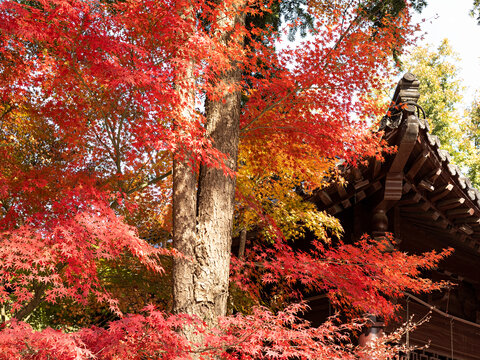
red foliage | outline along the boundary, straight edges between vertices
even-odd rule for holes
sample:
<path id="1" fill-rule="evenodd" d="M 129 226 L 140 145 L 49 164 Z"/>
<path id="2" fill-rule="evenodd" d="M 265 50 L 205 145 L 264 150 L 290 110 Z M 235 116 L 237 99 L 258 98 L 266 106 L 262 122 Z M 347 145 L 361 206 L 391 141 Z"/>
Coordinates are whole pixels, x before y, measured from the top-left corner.
<path id="1" fill-rule="evenodd" d="M 405 292 L 421 293 L 433 291 L 446 286 L 441 282 L 434 282 L 421 276 L 422 271 L 434 268 L 440 260 L 449 255 L 454 250 L 448 249 L 438 253 L 434 251 L 420 255 L 414 255 L 392 250 L 391 245 L 392 239 L 386 238 L 381 241 L 364 236 L 357 244 L 339 244 L 327 246 L 317 241 L 312 242 L 313 248 L 310 252 L 295 250 L 280 236 L 270 248 L 254 246 L 247 256 L 247 260 L 243 262 L 237 259 L 233 261 L 233 276 L 238 286 L 254 295 L 258 290 L 258 282 L 265 284 L 273 284 L 275 294 L 283 294 L 286 299 L 302 298 L 302 293 L 313 291 L 318 292 L 326 292 L 331 301 L 351 315 L 359 315 L 367 313 L 391 319 L 398 308 L 395 299 L 405 296 Z"/>
<path id="2" fill-rule="evenodd" d="M 74 336 L 70 336 L 60 331 L 49 328 L 40 332 L 34 331 L 27 323 L 18 323 L 14 322 L 7 328 L 2 330 L 0 338 L 0 359 L 4 360 L 19 359 L 29 359 L 42 360 L 51 359 L 74 360 L 87 359 L 92 358 L 92 353 L 87 349 Z"/>
<path id="3" fill-rule="evenodd" d="M 183 104 L 179 91 L 193 91 L 200 103 L 205 94 L 213 100 L 226 91 L 242 89 L 245 100 L 241 119 L 242 143 L 254 176 L 265 171 L 274 173 L 285 163 L 298 158 L 298 173 L 306 172 L 311 159 L 343 157 L 353 162 L 367 155 L 378 155 L 381 150 L 379 135 L 369 133 L 363 118 L 376 113 L 367 96 L 380 86 L 378 80 L 388 67 L 391 47 L 400 47 L 411 30 L 406 12 L 397 19 L 384 18 L 383 27 L 374 29 L 359 13 L 360 1 L 312 2 L 312 12 L 322 18 L 315 25 L 315 39 L 305 41 L 298 48 L 275 51 L 274 45 L 281 35 L 270 28 L 225 28 L 217 16 L 240 16 L 273 11 L 271 2 L 203 1 L 134 0 L 124 1 L 43 0 L 35 1 L 3 1 L 0 5 L 0 115 L 3 127 L 0 145 L 0 237 L 0 301 L 16 313 L 38 299 L 53 302 L 66 296 L 83 302 L 90 293 L 115 308 L 115 302 L 102 288 L 97 275 L 98 262 L 117 258 L 126 251 L 155 271 L 162 271 L 158 256 L 165 252 L 142 241 L 111 206 L 168 170 L 172 155 L 222 168 L 224 155 L 213 149 L 205 133 L 201 104 Z M 112 323 L 108 329 L 92 328 L 69 334 L 50 329 L 36 332 L 24 323 L 11 322 L 0 332 L 0 359 L 100 359 L 189 358 L 193 351 L 206 357 L 287 359 L 292 358 L 352 359 L 356 351 L 348 337 L 360 324 L 338 325 L 332 320 L 315 329 L 296 315 L 303 307 L 294 306 L 275 314 L 265 309 L 255 309 L 252 315 L 238 315 L 219 320 L 218 329 L 206 329 L 200 321 L 182 315 L 170 316 L 152 310 L 147 316 L 133 315 Z M 333 300 L 369 312 L 391 315 L 394 308 L 386 297 L 400 295 L 402 290 L 418 291 L 436 288 L 433 284 L 417 278 L 419 268 L 431 267 L 448 252 L 417 257 L 382 252 L 381 244 L 365 239 L 355 246 L 326 247 L 317 242 L 311 253 L 295 251 L 279 237 L 272 247 L 253 249 L 246 265 L 237 264 L 249 276 L 236 279 L 244 285 L 255 278 L 293 290 L 296 283 L 307 289 L 329 291 Z M 236 63 L 245 75 L 241 84 L 218 84 L 214 80 Z M 178 331 L 181 326 L 196 326 L 203 337 L 205 344 L 187 344 Z M 190 63 L 194 63 L 195 88 L 176 89 Z M 246 47 L 243 41 L 218 41 L 225 33 L 232 38 L 248 40 Z M 190 10 L 197 16 L 182 16 Z"/>
<path id="4" fill-rule="evenodd" d="M 365 322 L 357 320 L 347 324 L 341 324 L 333 317 L 316 329 L 299 316 L 306 309 L 305 305 L 297 304 L 275 314 L 265 308 L 256 308 L 251 315 L 237 315 L 220 319 L 217 329 L 208 329 L 199 321 L 194 318 L 181 315 L 168 315 L 150 310 L 147 315 L 133 315 L 111 323 L 109 329 L 93 328 L 80 330 L 79 332 L 67 334 L 51 329 L 35 332 L 26 323 L 13 323 L 0 335 L 0 360 L 9 360 L 14 358 L 44 360 L 50 359 L 75 360 L 91 359 L 106 360 L 139 360 L 149 358 L 174 359 L 189 359 L 194 358 L 211 359 L 215 358 L 234 359 L 290 359 L 294 357 L 300 359 L 361 359 L 365 350 L 354 346 L 351 341 L 351 334 L 360 330 Z M 192 347 L 178 332 L 184 326 L 194 326 L 199 333 L 203 334 L 203 342 Z M 384 346 L 392 351 L 393 346 Z"/>
<path id="5" fill-rule="evenodd" d="M 16 229 L 2 232 L 2 246 L 0 250 L 0 265 L 3 287 L 0 291 L 0 302 L 7 303 L 10 299 L 13 312 L 17 311 L 31 300 L 34 295 L 35 286 L 44 288 L 42 296 L 49 302 L 53 303 L 60 298 L 69 297 L 79 301 L 85 301 L 90 293 L 94 293 L 100 301 L 108 301 L 116 312 L 115 301 L 103 292 L 97 276 L 97 262 L 102 259 L 114 259 L 126 252 L 132 254 L 154 271 L 162 271 L 158 256 L 167 252 L 163 249 L 156 249 L 139 239 L 134 228 L 123 223 L 105 203 L 105 199 L 93 187 L 78 185 L 56 202 L 51 203 L 51 212 L 38 213 L 24 225 Z"/>

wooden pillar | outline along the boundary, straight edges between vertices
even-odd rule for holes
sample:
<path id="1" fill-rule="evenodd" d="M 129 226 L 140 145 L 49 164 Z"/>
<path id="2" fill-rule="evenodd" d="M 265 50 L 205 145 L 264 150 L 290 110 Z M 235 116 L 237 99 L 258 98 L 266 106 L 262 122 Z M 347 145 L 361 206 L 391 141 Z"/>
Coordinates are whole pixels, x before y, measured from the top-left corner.
<path id="1" fill-rule="evenodd" d="M 384 333 L 384 323 L 382 318 L 371 315 L 369 318 L 371 322 L 371 326 L 362 333 L 359 338 L 359 346 L 363 347 L 368 346 L 372 343 L 375 339 L 383 337 Z"/>
<path id="2" fill-rule="evenodd" d="M 388 230 L 388 217 L 385 210 L 383 209 L 379 209 L 374 212 L 372 219 L 372 236 L 375 238 L 379 238 L 384 237 L 386 233 Z"/>

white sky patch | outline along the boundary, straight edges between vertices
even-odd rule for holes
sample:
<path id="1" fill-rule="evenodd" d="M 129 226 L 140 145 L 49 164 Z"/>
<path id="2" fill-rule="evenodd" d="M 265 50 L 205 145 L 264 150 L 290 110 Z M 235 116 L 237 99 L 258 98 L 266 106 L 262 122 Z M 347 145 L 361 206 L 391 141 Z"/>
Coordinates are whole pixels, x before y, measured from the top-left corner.
<path id="1" fill-rule="evenodd" d="M 427 20 L 421 24 L 421 30 L 424 34 L 424 39 L 418 42 L 418 45 L 430 44 L 434 49 L 438 47 L 443 39 L 447 38 L 454 51 L 460 55 L 461 62 L 457 65 L 460 71 L 459 73 L 465 87 L 464 100 L 464 106 L 469 107 L 472 102 L 476 92 L 480 97 L 480 25 L 478 25 L 475 19 L 468 14 L 473 5 L 473 0 L 429 0 L 428 5 L 420 14 L 415 13 L 413 18 L 415 22 L 419 22 L 423 19 Z"/>

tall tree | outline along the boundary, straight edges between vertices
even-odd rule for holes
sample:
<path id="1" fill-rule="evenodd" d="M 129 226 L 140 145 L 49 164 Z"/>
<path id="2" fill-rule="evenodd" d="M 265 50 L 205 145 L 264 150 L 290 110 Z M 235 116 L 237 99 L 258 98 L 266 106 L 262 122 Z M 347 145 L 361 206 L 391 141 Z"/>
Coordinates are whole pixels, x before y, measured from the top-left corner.
<path id="1" fill-rule="evenodd" d="M 149 315 L 126 318 L 111 325 L 110 330 L 85 329 L 70 337 L 47 330 L 32 335 L 25 323 L 8 328 L 0 338 L 15 357 L 27 348 L 46 358 L 53 352 L 44 345 L 51 337 L 65 342 L 61 350 L 87 357 L 94 353 L 104 358 L 164 355 L 173 358 L 194 352 L 215 356 L 307 358 L 317 351 L 327 358 L 354 358 L 355 349 L 337 347 L 345 339 L 344 331 L 359 328 L 353 320 L 344 328 L 328 324 L 316 331 L 296 317 L 297 305 L 276 315 L 264 309 L 255 309 L 253 317 L 239 315 L 225 319 L 227 297 L 236 176 L 245 178 L 238 194 L 242 208 L 253 207 L 259 220 L 273 229 L 246 257 L 251 277 L 236 277 L 239 283 L 251 286 L 255 277 L 293 289 L 297 282 L 311 289 L 330 291 L 337 305 L 391 316 L 396 306 L 384 295 L 398 296 L 405 289 L 416 291 L 435 289 L 441 286 L 418 278 L 420 268 L 430 268 L 445 255 L 432 253 L 422 257 L 382 253 L 382 244 L 365 239 L 356 245 L 331 246 L 325 228 L 335 226 L 333 220 L 305 205 L 291 221 L 283 221 L 288 208 L 300 203 L 298 193 L 320 185 L 326 169 L 339 157 L 354 163 L 366 155 L 381 156 L 381 139 L 369 132 L 365 119 L 379 112 L 367 99 L 391 65 L 392 49 L 401 49 L 411 31 L 407 7 L 394 18 L 382 10 L 380 24 L 372 20 L 376 7 L 366 11 L 363 1 L 313 2 L 307 9 L 312 19 L 312 37 L 296 47 L 275 51 L 282 34 L 265 21 L 260 27 L 245 21 L 246 16 L 274 12 L 274 3 L 136 0 L 121 2 L 43 0 L 34 3 L 7 1 L 0 5 L 0 34 L 2 70 L 2 115 L 7 121 L 2 140 L 2 176 L 5 181 L 0 193 L 4 207 L 2 215 L 1 300 L 9 305 L 19 321 L 41 301 L 54 302 L 67 296 L 81 302 L 91 293 L 115 307 L 114 299 L 105 292 L 98 280 L 98 262 L 116 259 L 125 251 L 160 272 L 159 255 L 167 252 L 144 242 L 119 216 L 141 200 L 141 192 L 167 178 L 173 157 L 173 241 L 177 249 L 174 266 L 174 309 L 177 316 L 165 316 L 149 308 Z M 312 226 L 317 236 L 312 253 L 294 252 L 288 231 L 305 213 L 310 217 L 306 227 Z M 23 157 L 37 136 L 52 154 L 39 153 L 32 161 Z M 248 193 L 253 182 L 271 185 L 273 190 Z M 11 137 L 22 139 L 30 146 L 16 147 Z M 160 187 L 155 190 L 167 195 L 170 190 Z M 48 128 L 53 138 L 42 138 Z M 274 355 L 267 346 L 276 343 Z M 237 172 L 239 142 L 241 161 Z M 183 337 L 175 331 L 184 326 Z M 351 258 L 353 266 L 342 267 Z"/>
<path id="2" fill-rule="evenodd" d="M 462 93 L 463 87 L 457 64 L 459 59 L 458 55 L 454 51 L 446 39 L 441 42 L 437 49 L 433 49 L 429 46 L 416 48 L 404 62 L 409 71 L 415 74 L 420 81 L 420 91 L 422 95 L 419 102 L 425 111 L 426 116 L 431 127 L 431 133 L 439 137 L 443 149 L 447 150 L 453 158 L 454 162 L 466 172 L 474 185 L 480 186 L 477 170 L 479 166 L 479 152 L 476 137 L 476 106 L 474 101 L 471 108 L 463 112 L 462 107 Z"/>
<path id="3" fill-rule="evenodd" d="M 14 2 L 2 3 L 2 49 L 2 104 L 6 110 L 2 114 L 2 174 L 5 178 L 2 191 L 2 250 L 9 254 L 2 265 L 4 289 L 9 290 L 2 293 L 18 319 L 24 318 L 41 301 L 55 301 L 68 295 L 80 301 L 94 290 L 100 299 L 106 299 L 96 276 L 96 261 L 102 258 L 118 257 L 125 250 L 159 271 L 158 255 L 161 251 L 140 240 L 134 230 L 124 224 L 118 215 L 125 212 L 125 206 L 142 190 L 149 188 L 158 201 L 170 190 L 155 186 L 169 173 L 170 161 L 164 156 L 173 142 L 166 141 L 171 135 L 165 113 L 171 118 L 172 98 L 166 98 L 175 91 L 162 85 L 170 82 L 171 71 L 161 61 L 166 44 L 171 45 L 169 32 L 150 33 L 150 37 L 143 36 L 138 26 L 147 24 L 161 26 L 142 12 L 149 7 L 156 14 L 166 9 L 159 4 L 152 3 L 119 5 L 114 16 L 109 6 L 82 2 L 43 2 L 22 4 Z M 137 13 L 127 28 L 122 18 L 130 16 L 129 10 Z M 140 46 L 151 49 L 146 53 L 135 52 Z M 157 101 L 148 100 L 159 94 L 159 86 L 163 89 Z M 125 37 L 117 38 L 111 34 L 118 34 L 121 28 Z M 37 275 L 43 280 L 27 281 Z M 34 244 L 46 251 L 34 251 Z M 111 22 L 104 21 L 109 12 Z M 109 226 L 109 232 L 105 232 L 104 226 Z M 171 22 L 162 26 L 170 28 Z"/>
<path id="4" fill-rule="evenodd" d="M 480 123 L 480 101 L 477 96 L 473 101 L 470 107 L 466 111 L 467 126 L 465 128 L 468 140 L 469 150 L 468 156 L 465 163 L 468 168 L 468 175 L 474 185 L 478 188 L 480 187 L 480 139 L 479 135 Z"/>
<path id="5" fill-rule="evenodd" d="M 382 27 L 371 23 L 369 16 L 375 15 L 376 9 L 365 10 L 360 3 L 345 3 L 333 4 L 322 2 L 308 8 L 311 18 L 317 18 L 317 23 L 311 24 L 312 30 L 317 33 L 315 40 L 307 41 L 302 48 L 276 53 L 272 42 L 280 37 L 267 23 L 258 28 L 250 21 L 245 28 L 243 19 L 247 13 L 260 13 L 273 11 L 267 2 L 260 8 L 236 2 L 217 4 L 203 9 L 200 16 L 204 19 L 206 35 L 226 54 L 227 63 L 224 69 L 215 64 L 211 88 L 206 94 L 206 131 L 215 148 L 226 156 L 222 170 L 202 165 L 198 176 L 198 186 L 195 188 L 193 174 L 187 169 L 180 178 L 174 178 L 174 187 L 179 191 L 174 193 L 174 207 L 182 217 L 182 221 L 174 214 L 174 238 L 180 249 L 194 261 L 179 260 L 174 269 L 189 276 L 175 277 L 177 311 L 187 309 L 213 325 L 218 316 L 225 314 L 227 295 L 235 177 L 231 175 L 236 168 L 240 121 L 244 144 L 252 149 L 263 148 L 260 153 L 253 149 L 254 157 L 244 161 L 259 163 L 266 161 L 273 152 L 278 155 L 269 169 L 274 173 L 286 164 L 281 158 L 295 157 L 300 165 L 302 159 L 311 166 L 315 152 L 320 152 L 324 158 L 340 154 L 328 151 L 344 148 L 343 156 L 354 158 L 376 150 L 375 142 L 370 143 L 358 133 L 361 125 L 351 118 L 351 112 L 364 113 L 364 104 L 353 100 L 353 93 L 363 99 L 374 83 L 373 79 L 381 74 L 381 66 L 388 63 L 392 44 L 403 45 L 403 38 L 395 39 L 399 28 L 385 26 L 390 19 L 386 10 L 381 7 Z M 298 68 L 292 71 L 287 68 L 287 59 L 298 62 Z M 327 134 L 323 122 L 341 131 Z M 338 97 L 337 89 L 344 86 L 344 96 Z M 356 149 L 356 155 L 344 141 L 348 140 Z M 245 95 L 242 104 L 240 94 L 242 88 Z M 355 131 L 358 135 L 352 140 L 351 136 Z M 175 181 L 185 185 L 176 187 Z M 332 41 L 330 46 L 322 41 Z M 315 174 L 320 178 L 321 169 Z"/>
<path id="6" fill-rule="evenodd" d="M 457 146 L 461 144 L 462 132 L 460 128 L 461 118 L 459 110 L 459 105 L 462 99 L 462 85 L 459 75 L 459 71 L 456 65 L 458 61 L 458 54 L 455 53 L 449 44 L 447 39 L 444 39 L 436 50 L 429 47 L 417 47 L 412 53 L 404 62 L 408 70 L 417 76 L 420 81 L 420 91 L 422 95 L 420 99 L 420 104 L 423 108 L 431 126 L 431 132 L 439 137 L 443 147 L 451 153 L 457 162 L 462 162 L 461 154 Z"/>

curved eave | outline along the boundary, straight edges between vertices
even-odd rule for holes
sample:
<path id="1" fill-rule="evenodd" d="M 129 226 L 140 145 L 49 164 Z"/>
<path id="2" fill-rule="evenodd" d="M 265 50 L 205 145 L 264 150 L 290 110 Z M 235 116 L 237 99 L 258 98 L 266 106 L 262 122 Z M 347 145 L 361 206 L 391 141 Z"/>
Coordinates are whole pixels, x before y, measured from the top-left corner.
<path id="1" fill-rule="evenodd" d="M 430 133 L 426 120 L 422 119 L 416 103 L 420 94 L 418 90 L 419 83 L 413 75 L 407 73 L 402 79 L 396 89 L 393 101 L 399 111 L 396 118 L 385 117 L 382 127 L 384 131 L 384 138 L 391 145 L 397 147 L 397 152 L 387 156 L 383 163 L 375 159 L 370 159 L 367 165 L 357 168 L 349 167 L 343 168 L 343 175 L 347 181 L 345 185 L 332 183 L 328 188 L 316 190 L 310 199 L 321 209 L 335 216 L 361 201 L 367 201 L 372 212 L 381 209 L 387 211 L 396 206 L 401 216 L 430 231 L 448 235 L 455 244 L 462 243 L 480 254 L 480 192 L 472 186 L 470 181 L 453 162 L 448 152 L 442 149 L 438 138 Z"/>

